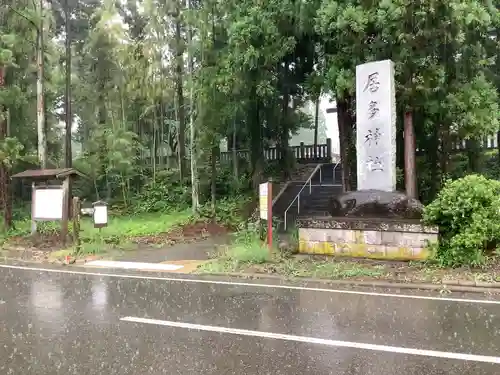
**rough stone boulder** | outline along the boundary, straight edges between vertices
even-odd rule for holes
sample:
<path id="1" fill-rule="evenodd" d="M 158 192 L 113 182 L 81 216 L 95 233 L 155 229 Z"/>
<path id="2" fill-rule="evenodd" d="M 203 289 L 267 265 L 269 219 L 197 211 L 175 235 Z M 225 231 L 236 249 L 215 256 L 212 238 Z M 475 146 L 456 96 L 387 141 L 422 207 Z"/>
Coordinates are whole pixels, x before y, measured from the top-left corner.
<path id="1" fill-rule="evenodd" d="M 329 212 L 333 217 L 354 217 L 385 218 L 418 219 L 422 217 L 423 206 L 418 199 L 409 198 L 406 194 L 399 192 L 390 192 L 375 190 L 363 190 L 343 193 L 330 199 Z"/>

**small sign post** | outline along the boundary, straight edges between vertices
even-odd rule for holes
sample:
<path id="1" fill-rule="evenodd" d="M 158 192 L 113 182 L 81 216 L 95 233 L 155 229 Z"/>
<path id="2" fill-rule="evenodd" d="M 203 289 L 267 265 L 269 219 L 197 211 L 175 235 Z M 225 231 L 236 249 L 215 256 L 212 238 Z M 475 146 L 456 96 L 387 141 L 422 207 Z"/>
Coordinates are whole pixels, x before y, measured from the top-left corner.
<path id="1" fill-rule="evenodd" d="M 102 227 L 106 227 L 108 223 L 107 203 L 103 201 L 97 201 L 92 204 L 93 206 L 93 218 L 94 226 L 95 228 L 99 228 L 99 231 Z"/>
<path id="2" fill-rule="evenodd" d="M 272 251 L 272 186 L 271 182 L 267 182 L 259 185 L 259 197 L 260 219 L 263 220 L 267 220 L 267 240 L 269 251 Z"/>
<path id="3" fill-rule="evenodd" d="M 78 197 L 73 197 L 72 214 L 73 212 L 73 241 L 75 245 L 76 249 L 76 252 L 79 253 L 81 249 L 80 228 L 80 215 L 81 205 Z"/>

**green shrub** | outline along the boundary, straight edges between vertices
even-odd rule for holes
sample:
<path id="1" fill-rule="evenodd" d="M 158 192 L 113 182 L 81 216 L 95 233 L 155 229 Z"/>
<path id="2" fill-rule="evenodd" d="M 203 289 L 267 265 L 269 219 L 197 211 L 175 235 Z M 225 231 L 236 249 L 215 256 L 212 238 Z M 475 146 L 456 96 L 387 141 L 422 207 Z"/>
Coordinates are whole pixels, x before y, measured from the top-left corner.
<path id="1" fill-rule="evenodd" d="M 495 151 L 490 151 L 486 152 L 484 157 L 485 161 L 483 170 L 483 174 L 487 177 L 490 178 L 499 179 L 500 177 L 500 167 L 498 157 L 498 153 L 495 149 Z"/>
<path id="2" fill-rule="evenodd" d="M 235 234 L 234 243 L 227 250 L 224 257 L 227 260 L 239 263 L 261 264 L 269 261 L 271 256 L 270 255 L 269 249 L 265 243 L 260 239 L 258 227 L 251 225 L 248 228 L 241 230 Z"/>
<path id="3" fill-rule="evenodd" d="M 239 171 L 238 179 L 235 180 L 232 167 L 229 165 L 221 165 L 217 165 L 216 188 L 216 192 L 217 196 L 235 196 L 248 193 L 251 189 L 251 177 L 249 171 L 246 169 Z M 207 200 L 208 200 L 211 194 L 211 186 L 207 186 L 206 190 Z M 211 180 L 207 177 L 207 181 Z"/>
<path id="4" fill-rule="evenodd" d="M 258 264 L 262 264 L 268 262 L 270 258 L 269 248 L 266 245 L 259 242 L 255 242 L 250 244 L 240 244 L 234 245 L 227 251 L 226 256 L 228 260 L 234 261 L 240 263 Z"/>
<path id="5" fill-rule="evenodd" d="M 238 196 L 218 199 L 216 202 L 215 211 L 215 220 L 219 223 L 224 225 L 232 229 L 238 229 L 242 227 L 247 217 L 246 211 L 251 202 L 251 197 L 242 195 Z M 199 214 L 204 218 L 213 218 L 213 215 L 211 203 L 207 203 L 201 207 Z"/>
<path id="6" fill-rule="evenodd" d="M 435 200 L 424 209 L 424 222 L 429 225 L 438 225 L 440 232 L 440 243 L 435 256 L 441 265 L 455 267 L 465 265 L 476 266 L 484 264 L 489 251 L 493 251 L 500 243 L 500 181 L 492 180 L 479 175 L 470 175 L 454 181 L 447 181 Z"/>
<path id="7" fill-rule="evenodd" d="M 181 181 L 179 177 L 179 171 L 175 169 L 157 171 L 154 181 L 152 177 L 144 184 L 140 192 L 135 195 L 133 208 L 134 212 L 164 212 L 174 210 L 182 210 L 191 206 L 191 179 L 189 175 Z M 216 181 L 217 213 L 224 217 L 231 216 L 231 211 L 235 211 L 232 203 L 240 200 L 242 195 L 248 194 L 250 185 L 248 172 L 241 172 L 237 181 L 234 178 L 232 170 L 226 166 L 218 166 Z M 199 190 L 199 196 L 200 202 L 205 203 L 202 212 L 210 217 L 212 216 L 207 214 L 210 212 L 211 189 L 210 176 L 206 169 L 201 169 L 199 177 L 200 181 Z M 227 199 L 220 197 L 232 197 Z"/>
<path id="8" fill-rule="evenodd" d="M 172 170 L 163 170 L 158 172 L 155 179 L 148 182 L 144 185 L 140 193 L 136 195 L 134 205 L 135 212 L 164 212 L 174 210 L 181 210 L 185 209 L 191 205 L 191 191 L 189 182 L 180 180 L 178 170 L 170 169 Z"/>

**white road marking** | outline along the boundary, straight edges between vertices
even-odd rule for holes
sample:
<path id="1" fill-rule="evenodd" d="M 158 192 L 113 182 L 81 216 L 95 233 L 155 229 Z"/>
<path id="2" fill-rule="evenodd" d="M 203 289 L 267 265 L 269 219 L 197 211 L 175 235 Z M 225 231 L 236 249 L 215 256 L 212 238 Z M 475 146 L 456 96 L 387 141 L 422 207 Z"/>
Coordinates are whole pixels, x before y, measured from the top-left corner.
<path id="1" fill-rule="evenodd" d="M 331 293 L 379 297 L 388 297 L 408 299 L 415 299 L 466 303 L 489 304 L 500 305 L 500 300 L 491 300 L 471 299 L 453 298 L 411 295 L 371 292 L 348 290 L 321 288 L 305 287 L 289 285 L 237 282 L 214 280 L 166 277 L 119 274 L 70 270 L 31 267 L 25 266 L 19 266 L 0 264 L 0 268 L 45 272 L 105 277 L 126 278 L 132 279 L 153 280 L 190 283 L 232 286 L 241 286 L 255 288 L 266 288 L 283 289 L 303 291 Z"/>
<path id="2" fill-rule="evenodd" d="M 290 335 L 261 331 L 257 331 L 224 327 L 177 322 L 134 317 L 126 317 L 119 319 L 123 321 L 187 329 L 247 336 L 298 342 L 323 345 L 333 347 L 340 347 L 383 352 L 448 359 L 500 364 L 500 357 L 478 355 L 462 353 L 448 352 L 410 348 L 391 346 L 363 343 L 325 339 L 303 336 Z"/>
<path id="3" fill-rule="evenodd" d="M 126 269 L 147 270 L 154 271 L 173 271 L 178 270 L 184 268 L 184 265 L 179 265 L 160 263 L 147 263 L 137 262 L 115 261 L 98 260 L 94 261 L 91 261 L 85 264 L 86 266 L 99 267 L 115 268 Z"/>

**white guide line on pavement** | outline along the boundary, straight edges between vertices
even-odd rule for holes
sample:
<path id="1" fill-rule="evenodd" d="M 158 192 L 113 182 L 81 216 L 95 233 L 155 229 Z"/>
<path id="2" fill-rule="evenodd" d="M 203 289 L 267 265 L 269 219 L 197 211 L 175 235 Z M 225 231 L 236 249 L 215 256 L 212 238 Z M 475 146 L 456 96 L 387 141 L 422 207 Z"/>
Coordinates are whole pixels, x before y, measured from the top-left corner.
<path id="1" fill-rule="evenodd" d="M 148 276 L 121 274 L 117 274 L 101 272 L 91 272 L 71 270 L 56 269 L 31 267 L 0 264 L 0 268 L 4 268 L 33 271 L 59 273 L 77 275 L 137 279 L 177 282 L 219 285 L 234 286 L 241 286 L 255 288 L 267 288 L 282 289 L 342 294 L 371 296 L 378 297 L 388 297 L 408 299 L 415 299 L 451 302 L 486 304 L 500 305 L 500 300 L 490 300 L 472 299 L 452 298 L 412 295 L 385 293 L 369 292 L 348 290 L 306 287 L 288 285 L 257 283 L 236 282 L 226 281 L 168 277 Z"/>
<path id="2" fill-rule="evenodd" d="M 159 263 L 147 263 L 137 262 L 115 261 L 97 260 L 86 263 L 86 266 L 99 267 L 116 268 L 123 269 L 159 271 L 175 271 L 184 268 L 184 265 L 179 265 Z"/>
<path id="3" fill-rule="evenodd" d="M 197 324 L 169 321 L 135 317 L 125 317 L 120 319 L 122 321 L 164 326 L 187 329 L 247 336 L 298 342 L 323 345 L 333 347 L 340 347 L 383 352 L 421 356 L 469 361 L 500 364 L 500 357 L 477 355 L 463 353 L 447 352 L 419 349 L 372 344 L 333 340 L 310 337 L 249 330 Z"/>

